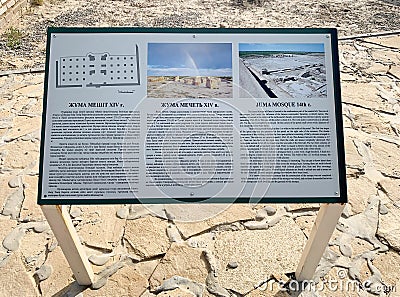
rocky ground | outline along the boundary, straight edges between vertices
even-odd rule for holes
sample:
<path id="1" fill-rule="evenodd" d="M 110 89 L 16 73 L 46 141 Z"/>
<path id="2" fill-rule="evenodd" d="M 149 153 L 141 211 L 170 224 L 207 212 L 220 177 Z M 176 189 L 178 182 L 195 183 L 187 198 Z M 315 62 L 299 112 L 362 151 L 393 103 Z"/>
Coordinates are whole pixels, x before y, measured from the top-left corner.
<path id="1" fill-rule="evenodd" d="M 261 6 L 230 1 L 105 1 L 53 0 L 31 10 L 21 22 L 20 27 L 25 34 L 18 50 L 7 49 L 3 36 L 0 45 L 0 241 L 0 296 L 284 296 L 289 296 L 275 285 L 278 280 L 287 280 L 287 273 L 294 272 L 306 240 L 316 216 L 319 205 L 233 205 L 218 215 L 195 222 L 181 222 L 170 215 L 170 209 L 159 206 L 148 208 L 125 205 L 101 206 L 71 206 L 69 212 L 97 276 L 95 285 L 91 288 L 78 286 L 66 261 L 36 202 L 43 85 L 44 74 L 39 71 L 44 63 L 45 29 L 48 25 L 101 26 L 266 27 L 303 27 L 307 26 L 338 27 L 341 37 L 399 29 L 400 2 L 396 1 L 335 1 L 301 2 L 296 0 L 267 1 Z M 377 37 L 344 39 L 340 41 L 340 55 L 349 201 L 317 271 L 316 278 L 321 285 L 329 280 L 357 284 L 358 292 L 335 290 L 335 286 L 306 290 L 299 296 L 400 296 L 400 163 L 399 159 L 400 135 L 400 34 Z M 40 68 L 38 73 L 17 73 L 30 68 Z M 196 213 L 207 213 L 211 207 L 198 208 L 194 206 Z M 183 208 L 181 213 L 189 213 L 190 209 Z"/>
<path id="2" fill-rule="evenodd" d="M 152 82 L 148 81 L 147 86 L 148 98 L 228 98 L 232 97 L 233 88 L 232 81 L 224 80 L 218 82 L 218 86 L 214 88 L 207 88 L 204 82 L 202 85 L 197 86 L 186 83 L 182 81 Z M 216 79 L 221 79 L 219 78 L 213 78 Z"/>

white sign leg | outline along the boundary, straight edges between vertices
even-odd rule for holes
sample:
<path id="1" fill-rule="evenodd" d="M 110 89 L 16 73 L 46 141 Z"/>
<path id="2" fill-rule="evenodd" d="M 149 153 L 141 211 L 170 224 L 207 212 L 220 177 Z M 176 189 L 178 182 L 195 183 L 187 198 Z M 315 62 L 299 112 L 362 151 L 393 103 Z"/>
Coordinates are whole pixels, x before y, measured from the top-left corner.
<path id="1" fill-rule="evenodd" d="M 313 277 L 317 267 L 327 246 L 344 208 L 346 204 L 322 204 L 305 247 L 295 274 L 297 281 L 311 280 Z"/>
<path id="2" fill-rule="evenodd" d="M 66 210 L 66 206 L 54 205 L 42 205 L 41 208 L 63 252 L 79 285 L 93 285 L 94 275 L 91 265 L 88 260 L 81 244 L 77 233 L 73 225 L 70 217 Z"/>

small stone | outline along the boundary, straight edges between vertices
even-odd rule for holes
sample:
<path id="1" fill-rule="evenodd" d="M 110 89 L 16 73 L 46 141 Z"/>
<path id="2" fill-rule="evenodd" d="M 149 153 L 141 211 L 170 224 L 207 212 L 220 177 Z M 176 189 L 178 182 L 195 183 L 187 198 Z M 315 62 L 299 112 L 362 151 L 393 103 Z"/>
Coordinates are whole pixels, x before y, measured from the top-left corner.
<path id="1" fill-rule="evenodd" d="M 46 222 L 36 222 L 33 228 L 34 231 L 38 233 L 41 233 L 46 231 L 50 229 L 48 223 Z"/>
<path id="2" fill-rule="evenodd" d="M 51 274 L 53 270 L 52 266 L 44 264 L 44 265 L 41 266 L 35 273 L 40 281 L 46 280 Z"/>
<path id="3" fill-rule="evenodd" d="M 342 244 L 339 246 L 340 252 L 341 252 L 343 256 L 350 257 L 352 256 L 352 249 L 350 245 L 346 244 Z"/>
<path id="4" fill-rule="evenodd" d="M 388 209 L 385 205 L 381 204 L 380 207 L 379 212 L 381 215 L 385 215 L 388 214 L 389 210 Z"/>
<path id="5" fill-rule="evenodd" d="M 170 224 L 167 229 L 167 234 L 170 241 L 171 242 L 181 242 L 183 241 L 179 232 L 179 231 L 175 225 L 171 224 Z"/>
<path id="6" fill-rule="evenodd" d="M 13 230 L 4 238 L 3 243 L 3 247 L 5 248 L 9 251 L 16 251 L 19 247 L 22 239 L 25 234 L 26 230 L 22 228 L 17 227 Z"/>
<path id="7" fill-rule="evenodd" d="M 244 225 L 247 229 L 252 230 L 259 230 L 268 229 L 269 226 L 267 222 L 265 221 L 247 221 L 249 222 L 245 222 Z"/>
<path id="8" fill-rule="evenodd" d="M 50 252 L 54 251 L 57 247 L 58 246 L 58 242 L 55 240 L 53 241 L 49 244 L 48 245 L 48 251 Z"/>
<path id="9" fill-rule="evenodd" d="M 104 254 L 100 255 L 93 255 L 88 258 L 89 261 L 93 264 L 98 266 L 102 266 L 106 264 L 110 259 L 113 254 Z"/>
<path id="10" fill-rule="evenodd" d="M 9 187 L 14 188 L 21 186 L 21 181 L 20 177 L 16 176 L 14 177 L 11 179 L 10 179 L 8 183 Z"/>
<path id="11" fill-rule="evenodd" d="M 252 290 L 256 284 L 269 278 L 272 273 L 282 273 L 295 270 L 302 253 L 306 239 L 303 233 L 297 224 L 290 218 L 283 217 L 275 226 L 265 230 L 247 230 L 231 232 L 222 232 L 217 234 L 212 252 L 217 260 L 218 282 L 223 288 L 237 292 L 243 295 Z M 237 268 L 229 270 L 225 268 L 232 262 L 240 263 Z M 277 261 L 276 258 L 281 258 L 281 261 Z"/>
<path id="12" fill-rule="evenodd" d="M 13 193 L 9 196 L 7 198 L 2 211 L 2 214 L 6 216 L 11 216 L 12 219 L 17 219 L 19 216 L 21 209 L 22 204 L 24 200 L 23 187 L 19 188 Z"/>
<path id="13" fill-rule="evenodd" d="M 82 212 L 79 208 L 75 208 L 74 210 L 70 212 L 70 216 L 75 219 L 76 218 L 80 216 L 81 216 Z"/>
<path id="14" fill-rule="evenodd" d="M 142 294 L 145 292 L 148 285 L 147 279 L 140 274 L 131 266 L 127 266 L 119 267 L 122 265 L 116 265 L 115 267 L 118 271 L 112 271 L 107 275 L 103 277 L 104 282 L 102 286 L 98 287 L 94 290 L 88 289 L 84 291 L 83 295 L 86 297 L 111 296 L 143 296 Z"/>
<path id="15" fill-rule="evenodd" d="M 227 266 L 228 268 L 233 269 L 237 268 L 238 267 L 238 263 L 236 262 L 229 262 Z"/>
<path id="16" fill-rule="evenodd" d="M 125 225 L 125 221 L 116 219 L 115 216 L 117 205 L 99 205 L 94 208 L 89 206 L 79 206 L 82 212 L 81 216 L 82 220 L 79 224 L 78 235 L 82 238 L 84 243 L 94 247 L 98 247 L 107 251 L 111 251 L 114 247 L 118 245 L 123 235 Z M 72 212 L 78 207 L 73 207 Z"/>
<path id="17" fill-rule="evenodd" d="M 122 208 L 118 210 L 116 214 L 118 218 L 122 219 L 126 219 L 128 217 L 129 211 L 127 208 Z"/>
<path id="18" fill-rule="evenodd" d="M 17 94 L 29 97 L 38 97 L 42 96 L 43 90 L 43 85 L 41 84 L 36 84 L 34 85 L 30 85 L 17 90 L 16 92 Z"/>
<path id="19" fill-rule="evenodd" d="M 258 211 L 256 216 L 256 220 L 262 220 L 266 218 L 267 216 L 271 216 L 275 214 L 277 210 L 274 207 L 270 206 L 266 206 Z"/>

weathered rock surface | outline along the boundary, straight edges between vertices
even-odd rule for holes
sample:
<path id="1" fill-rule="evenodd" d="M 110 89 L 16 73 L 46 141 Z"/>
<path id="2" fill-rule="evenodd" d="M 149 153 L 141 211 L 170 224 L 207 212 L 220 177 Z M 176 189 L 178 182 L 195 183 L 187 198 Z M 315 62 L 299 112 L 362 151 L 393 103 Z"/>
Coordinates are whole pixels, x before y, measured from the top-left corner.
<path id="1" fill-rule="evenodd" d="M 247 230 L 232 232 L 223 232 L 216 235 L 215 244 L 213 252 L 218 263 L 217 278 L 220 285 L 225 288 L 233 290 L 242 294 L 245 294 L 253 290 L 255 285 L 259 284 L 260 282 L 268 280 L 273 273 L 287 273 L 295 270 L 304 247 L 306 238 L 297 224 L 290 218 L 283 218 L 276 225 L 266 230 Z M 230 269 L 226 266 L 233 261 L 238 262 L 238 267 L 234 269 Z"/>
<path id="2" fill-rule="evenodd" d="M 372 262 L 375 267 L 379 270 L 382 275 L 382 279 L 385 285 L 390 286 L 396 286 L 396 282 L 400 280 L 400 254 L 397 252 L 389 251 L 378 255 Z"/>
<path id="3" fill-rule="evenodd" d="M 9 256 L 5 265 L 0 265 L 0 273 L 1 277 L 0 286 L 0 296 L 40 296 L 39 291 L 37 290 L 35 282 L 32 275 L 27 272 L 24 265 L 19 252 L 15 252 Z"/>
<path id="4" fill-rule="evenodd" d="M 3 153 L 5 155 L 4 160 L 4 167 L 6 168 L 21 169 L 25 168 L 34 162 L 37 162 L 37 158 L 39 151 L 39 147 L 38 143 L 34 143 L 30 141 L 17 140 L 3 145 L 0 149 Z"/>
<path id="5" fill-rule="evenodd" d="M 234 204 L 222 212 L 212 216 L 214 208 L 208 206 L 210 214 L 210 217 L 206 216 L 205 220 L 200 221 L 184 222 L 177 221 L 176 225 L 184 237 L 184 238 L 188 238 L 196 234 L 198 234 L 214 227 L 220 225 L 232 223 L 236 221 L 240 221 L 249 220 L 254 218 L 255 214 L 250 205 Z M 190 210 L 186 209 L 185 212 L 190 216 Z M 203 206 L 203 211 L 208 209 Z"/>
<path id="6" fill-rule="evenodd" d="M 39 286 L 43 297 L 51 297 L 60 292 L 61 292 L 72 283 L 74 282 L 73 274 L 65 257 L 60 247 L 58 247 L 48 254 L 45 264 L 52 267 L 52 273 L 48 277 L 48 278 L 40 282 Z"/>
<path id="7" fill-rule="evenodd" d="M 106 285 L 97 290 L 87 289 L 83 292 L 83 296 L 87 297 L 108 296 L 126 296 L 139 297 L 145 292 L 148 285 L 148 282 L 147 278 L 138 273 L 132 266 L 125 266 L 116 273 L 109 277 Z"/>
<path id="8" fill-rule="evenodd" d="M 124 238 L 128 243 L 128 250 L 143 259 L 152 258 L 152 257 L 166 253 L 170 245 L 169 239 L 167 235 L 167 230 L 168 222 L 152 216 L 148 216 L 134 220 L 128 220 L 126 223 Z"/>
<path id="9" fill-rule="evenodd" d="M 295 219 L 295 221 L 307 237 L 308 238 L 309 236 L 315 221 L 316 217 L 317 216 L 300 216 Z"/>
<path id="10" fill-rule="evenodd" d="M 377 190 L 376 185 L 367 178 L 363 176 L 356 178 L 348 178 L 347 181 L 348 192 L 349 202 L 352 211 L 355 215 L 364 211 L 368 204 L 368 200 L 371 196 L 375 196 L 377 194 Z"/>
<path id="11" fill-rule="evenodd" d="M 180 276 L 189 279 L 198 283 L 205 283 L 208 272 L 207 268 L 207 264 L 204 258 L 202 250 L 191 248 L 185 244 L 173 243 L 168 251 L 160 263 L 156 268 L 150 279 L 150 287 L 152 292 L 157 288 L 162 285 L 164 281 L 174 276 Z"/>
<path id="12" fill-rule="evenodd" d="M 18 138 L 23 136 L 34 132 L 38 132 L 40 130 L 41 122 L 41 117 L 37 116 L 33 117 L 28 117 L 22 116 L 20 117 L 16 117 L 13 122 L 13 128 L 10 132 L 5 135 L 5 140 L 7 141 L 11 141 Z"/>
<path id="13" fill-rule="evenodd" d="M 78 233 L 83 241 L 83 243 L 89 246 L 105 249 L 108 251 L 112 251 L 117 245 L 121 238 L 124 231 L 125 221 L 117 218 L 115 214 L 118 206 L 109 206 L 99 205 L 95 208 L 86 206 L 74 206 L 70 209 L 72 213 L 76 207 L 81 210 L 82 215 L 77 227 Z"/>
<path id="14" fill-rule="evenodd" d="M 388 205 L 388 213 L 385 215 L 379 215 L 379 223 L 377 231 L 377 235 L 378 235 L 386 240 L 392 248 L 399 252 L 400 250 L 400 225 L 399 223 L 400 209 L 392 205 Z"/>
<path id="15" fill-rule="evenodd" d="M 171 290 L 162 292 L 158 294 L 157 295 L 157 296 L 168 297 L 192 297 L 197 296 L 191 293 L 178 288 Z"/>

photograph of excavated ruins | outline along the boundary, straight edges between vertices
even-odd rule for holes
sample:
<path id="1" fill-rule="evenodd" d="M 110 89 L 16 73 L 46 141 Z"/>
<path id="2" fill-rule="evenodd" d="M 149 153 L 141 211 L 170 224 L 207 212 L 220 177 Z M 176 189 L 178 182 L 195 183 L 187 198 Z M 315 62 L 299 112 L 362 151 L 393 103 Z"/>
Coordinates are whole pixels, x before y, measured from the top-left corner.
<path id="1" fill-rule="evenodd" d="M 147 98 L 232 98 L 232 92 L 233 88 L 232 79 L 232 45 L 228 43 L 148 43 Z"/>
<path id="2" fill-rule="evenodd" d="M 239 84 L 240 88 L 239 97 L 242 98 L 309 98 L 326 98 L 327 92 L 325 61 L 324 44 L 310 43 L 272 44 L 257 44 L 244 43 L 239 45 Z"/>

